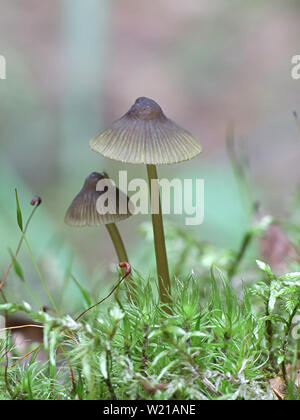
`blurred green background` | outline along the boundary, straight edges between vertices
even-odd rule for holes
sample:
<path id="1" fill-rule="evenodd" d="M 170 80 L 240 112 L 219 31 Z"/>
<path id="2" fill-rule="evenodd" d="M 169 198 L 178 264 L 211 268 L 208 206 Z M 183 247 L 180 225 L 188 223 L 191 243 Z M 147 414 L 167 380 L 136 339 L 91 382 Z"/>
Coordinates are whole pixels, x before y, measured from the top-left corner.
<path id="1" fill-rule="evenodd" d="M 69 267 L 83 285 L 101 296 L 104 285 L 116 279 L 115 270 L 116 258 L 105 228 L 73 229 L 63 224 L 64 213 L 89 172 L 106 170 L 112 178 L 118 178 L 118 170 L 127 168 L 130 177 L 146 177 L 146 172 L 143 166 L 124 165 L 104 159 L 89 149 L 89 140 L 126 112 L 138 96 L 147 96 L 156 100 L 168 116 L 197 136 L 203 147 L 203 153 L 191 162 L 157 168 L 161 177 L 205 178 L 205 221 L 200 227 L 185 227 L 183 217 L 173 216 L 166 218 L 193 233 L 198 240 L 207 240 L 218 246 L 237 249 L 244 231 L 250 225 L 249 214 L 241 196 L 226 151 L 226 130 L 230 120 L 235 122 L 237 144 L 242 146 L 249 159 L 251 181 L 254 186 L 254 199 L 262 201 L 264 209 L 277 217 L 286 216 L 299 180 L 300 143 L 292 111 L 299 109 L 300 82 L 291 78 L 291 57 L 299 53 L 300 25 L 300 1 L 228 0 L 158 0 L 151 2 L 136 0 L 53 0 L 49 1 L 31 0 L 21 1 L 1 0 L 0 29 L 0 52 L 7 60 L 7 80 L 0 80 L 1 109 L 0 127 L 0 275 L 4 272 L 10 260 L 8 248 L 15 250 L 20 234 L 16 222 L 14 188 L 17 187 L 24 217 L 31 211 L 30 200 L 36 193 L 44 199 L 28 231 L 29 242 L 53 293 L 61 299 L 69 310 L 78 305 L 78 290 L 68 282 Z M 148 220 L 147 216 L 136 216 L 118 225 L 127 245 L 131 261 L 137 270 L 147 274 L 154 271 L 153 245 L 137 232 L 140 224 Z M 29 283 L 39 290 L 40 284 L 24 246 L 18 258 Z M 12 296 L 22 293 L 18 279 L 11 272 L 6 292 Z M 69 293 L 61 294 L 69 288 Z"/>

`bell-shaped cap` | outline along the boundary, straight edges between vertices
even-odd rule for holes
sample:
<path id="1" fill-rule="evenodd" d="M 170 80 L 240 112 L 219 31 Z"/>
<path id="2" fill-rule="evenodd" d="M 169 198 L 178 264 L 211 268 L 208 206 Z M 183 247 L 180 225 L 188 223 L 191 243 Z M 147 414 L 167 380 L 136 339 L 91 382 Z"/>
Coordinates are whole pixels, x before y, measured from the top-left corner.
<path id="1" fill-rule="evenodd" d="M 132 204 L 124 193 L 118 189 L 106 173 L 101 174 L 96 172 L 93 172 L 87 177 L 81 190 L 76 196 L 67 210 L 65 217 L 65 223 L 74 226 L 94 226 L 118 222 L 128 218 L 132 215 L 128 207 Z"/>
<path id="2" fill-rule="evenodd" d="M 154 101 L 144 97 L 140 97 L 125 115 L 113 123 L 111 127 L 90 141 L 90 147 L 104 156 L 109 158 L 127 163 L 144 164 L 170 164 L 192 159 L 202 151 L 201 147 L 197 140 L 194 136 L 165 116 L 159 105 Z"/>

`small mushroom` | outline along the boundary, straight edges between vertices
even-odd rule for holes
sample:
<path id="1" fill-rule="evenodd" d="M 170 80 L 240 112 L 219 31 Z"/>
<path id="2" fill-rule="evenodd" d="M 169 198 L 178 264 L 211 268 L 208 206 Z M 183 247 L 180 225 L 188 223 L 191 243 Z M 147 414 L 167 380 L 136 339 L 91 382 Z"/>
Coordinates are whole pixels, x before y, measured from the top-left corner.
<path id="1" fill-rule="evenodd" d="M 72 226 L 92 226 L 105 225 L 111 238 L 117 254 L 119 262 L 128 262 L 128 259 L 124 244 L 115 223 L 127 219 L 131 214 L 128 208 L 129 204 L 129 198 L 114 185 L 106 173 L 101 174 L 97 172 L 93 172 L 87 177 L 81 190 L 76 196 L 67 210 L 65 217 L 65 223 Z M 97 183 L 102 180 L 106 180 L 104 190 L 97 190 Z M 100 204 L 99 199 L 105 193 L 107 194 L 104 203 Z M 126 208 L 120 211 L 120 203 L 126 203 Z M 115 204 L 110 208 L 108 207 L 109 203 Z M 114 208 L 114 211 L 108 210 Z"/>
<path id="2" fill-rule="evenodd" d="M 104 156 L 122 162 L 147 165 L 148 178 L 150 190 L 153 186 L 158 197 L 159 207 L 157 215 L 152 212 L 152 219 L 158 278 L 161 299 L 163 303 L 169 303 L 171 290 L 166 250 L 162 216 L 159 194 L 159 186 L 156 168 L 156 164 L 170 164 L 188 160 L 193 158 L 200 153 L 202 149 L 195 137 L 165 116 L 160 106 L 154 101 L 145 97 L 140 97 L 123 117 L 113 123 L 111 127 L 90 141 L 90 147 Z"/>

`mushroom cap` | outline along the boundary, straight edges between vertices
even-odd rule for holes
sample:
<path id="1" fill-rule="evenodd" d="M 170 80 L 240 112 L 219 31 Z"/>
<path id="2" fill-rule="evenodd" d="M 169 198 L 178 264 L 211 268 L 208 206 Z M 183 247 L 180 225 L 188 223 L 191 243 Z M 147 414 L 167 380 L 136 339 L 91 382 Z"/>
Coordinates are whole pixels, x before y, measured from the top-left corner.
<path id="1" fill-rule="evenodd" d="M 194 136 L 165 116 L 160 106 L 154 100 L 144 97 L 139 97 L 127 113 L 117 121 L 113 122 L 111 127 L 94 138 L 90 142 L 90 147 L 104 156 L 116 160 L 127 163 L 144 164 L 170 164 L 192 159 L 201 152 L 202 148 Z"/>
<path id="2" fill-rule="evenodd" d="M 129 210 L 129 198 L 114 185 L 106 173 L 101 174 L 97 172 L 92 172 L 85 180 L 83 187 L 73 200 L 66 213 L 65 218 L 65 223 L 72 226 L 97 226 L 103 224 L 115 223 L 126 219 L 131 216 L 131 212 Z M 110 185 L 103 190 L 97 190 L 97 185 L 100 180 L 105 180 Z M 115 204 L 115 212 L 105 212 L 109 200 Z M 107 193 L 107 199 L 104 201 L 105 205 L 98 200 L 101 195 Z M 120 210 L 120 202 L 125 204 L 125 209 L 122 208 L 123 214 Z"/>

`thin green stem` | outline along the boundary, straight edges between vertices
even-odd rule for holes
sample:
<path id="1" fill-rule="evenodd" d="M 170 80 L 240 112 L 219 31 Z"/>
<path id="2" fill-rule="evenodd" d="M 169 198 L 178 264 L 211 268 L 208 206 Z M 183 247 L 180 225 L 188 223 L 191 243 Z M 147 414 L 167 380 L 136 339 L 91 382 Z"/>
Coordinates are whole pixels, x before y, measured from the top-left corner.
<path id="1" fill-rule="evenodd" d="M 234 124 L 232 121 L 227 128 L 226 143 L 228 156 L 232 167 L 233 173 L 236 179 L 238 188 L 239 188 L 241 197 L 244 203 L 249 219 L 251 219 L 253 212 L 253 201 L 251 184 L 249 178 L 248 161 L 247 156 L 238 157 L 235 150 L 235 141 Z"/>
<path id="2" fill-rule="evenodd" d="M 58 315 L 60 315 L 60 313 L 50 292 L 47 286 L 43 276 L 37 263 L 34 257 L 24 232 L 22 232 L 23 238 L 34 266 L 42 283 L 44 288 L 53 307 L 57 314 Z"/>
<path id="3" fill-rule="evenodd" d="M 14 263 L 15 262 L 21 247 L 23 240 L 23 234 L 20 240 L 16 251 L 14 257 L 11 262 L 4 274 L 0 284 L 0 290 L 1 290 L 11 269 Z M 26 223 L 24 230 L 24 234 L 26 233 L 27 229 L 32 218 L 36 210 L 39 206 L 39 204 L 35 206 L 30 215 Z"/>
<path id="4" fill-rule="evenodd" d="M 124 262 L 129 262 L 124 243 L 122 239 L 119 231 L 115 223 L 110 223 L 112 224 L 107 224 L 105 225 L 107 229 L 113 243 L 116 253 L 118 257 L 119 263 Z M 126 289 L 126 294 L 129 300 L 132 300 L 132 295 L 130 289 L 130 284 L 132 284 L 132 278 L 130 275 L 125 285 Z M 118 296 L 119 288 L 116 293 L 116 300 L 118 300 Z"/>
<path id="5" fill-rule="evenodd" d="M 147 165 L 148 180 L 149 184 L 151 199 L 151 206 L 152 220 L 154 239 L 154 243 L 156 259 L 158 281 L 160 296 L 162 303 L 170 303 L 171 287 L 168 265 L 165 241 L 163 222 L 158 181 L 157 173 L 155 165 Z"/>
<path id="6" fill-rule="evenodd" d="M 38 299 L 25 280 L 23 280 L 23 283 L 24 287 L 29 295 L 30 295 L 32 299 L 40 309 L 42 312 L 43 310 L 43 308 L 41 304 Z"/>
<path id="7" fill-rule="evenodd" d="M 6 299 L 2 289 L 3 286 L 11 269 L 16 261 L 18 255 L 22 245 L 23 241 L 23 233 L 19 242 L 16 250 L 14 256 L 13 254 L 12 260 L 5 272 L 1 281 L 0 286 L 1 295 L 2 295 L 4 301 L 6 301 Z M 42 309 L 42 306 L 37 298 L 30 288 L 27 284 L 27 283 L 24 278 L 23 280 L 23 284 L 28 293 L 29 294 L 40 309 Z M 24 234 L 25 234 L 27 230 L 31 220 L 33 216 L 40 204 L 41 203 L 37 203 L 34 207 L 27 220 L 26 225 L 25 223 Z"/>
<path id="8" fill-rule="evenodd" d="M 235 258 L 228 271 L 228 278 L 231 279 L 235 274 L 239 265 L 243 258 L 251 242 L 253 236 L 253 232 L 247 232 L 244 237 L 239 250 Z"/>

